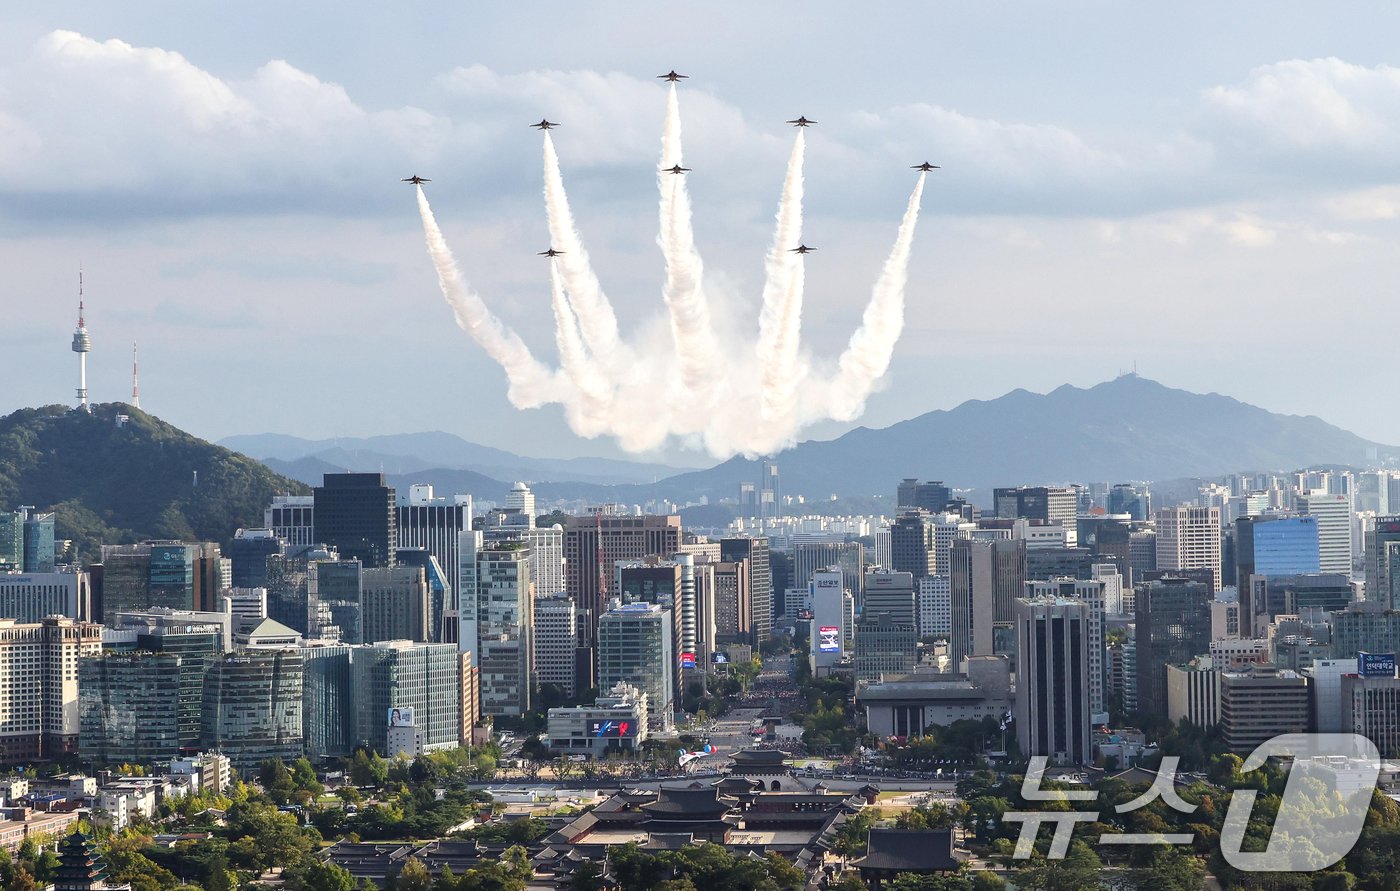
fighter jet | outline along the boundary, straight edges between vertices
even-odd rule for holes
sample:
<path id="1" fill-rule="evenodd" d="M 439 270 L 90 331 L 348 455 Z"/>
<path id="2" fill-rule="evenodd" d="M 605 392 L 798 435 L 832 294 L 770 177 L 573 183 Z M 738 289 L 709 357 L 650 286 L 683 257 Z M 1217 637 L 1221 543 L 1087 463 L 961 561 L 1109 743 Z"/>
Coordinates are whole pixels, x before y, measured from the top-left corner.
<path id="1" fill-rule="evenodd" d="M 923 172 L 927 172 L 936 169 L 941 169 L 939 165 L 933 165 L 928 162 L 924 162 L 919 165 L 912 165 L 911 169 L 919 170 Z"/>
<path id="2" fill-rule="evenodd" d="M 663 169 L 672 174 L 681 174 L 691 172 L 691 168 L 685 168 L 679 165 L 675 165 L 669 168 L 665 168 Z"/>
<path id="3" fill-rule="evenodd" d="M 659 79 L 663 79 L 670 82 L 676 82 L 682 79 L 688 79 L 687 75 L 678 74 L 674 69 L 665 74 L 657 76 Z"/>
<path id="4" fill-rule="evenodd" d="M 553 249 L 552 247 L 543 252 L 538 252 L 537 255 L 550 257 L 551 258 L 555 257 L 564 253 L 565 251 Z"/>
<path id="5" fill-rule="evenodd" d="M 792 124 L 797 127 L 806 127 L 818 123 L 817 121 L 805 119 L 805 116 L 800 116 L 798 119 L 786 121 L 788 123 Z"/>
<path id="6" fill-rule="evenodd" d="M 427 182 L 431 182 L 431 180 L 417 175 L 412 176 L 401 180 L 403 182 L 417 184 L 421 184 Z"/>
<path id="7" fill-rule="evenodd" d="M 804 254 L 816 251 L 816 248 L 809 247 L 804 244 L 800 244 L 798 248 L 790 249 L 790 252 L 796 252 L 794 253 Z"/>
<path id="8" fill-rule="evenodd" d="M 546 119 L 542 119 L 541 122 L 530 125 L 531 127 L 543 130 L 547 130 L 559 126 L 559 124 L 555 122 L 550 122 Z"/>

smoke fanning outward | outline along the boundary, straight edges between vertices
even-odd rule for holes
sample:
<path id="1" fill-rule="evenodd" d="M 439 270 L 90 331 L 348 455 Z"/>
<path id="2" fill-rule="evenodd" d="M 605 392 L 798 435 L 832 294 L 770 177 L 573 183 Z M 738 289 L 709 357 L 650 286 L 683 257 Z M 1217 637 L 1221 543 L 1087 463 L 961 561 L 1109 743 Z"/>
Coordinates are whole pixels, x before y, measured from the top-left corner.
<path id="1" fill-rule="evenodd" d="M 927 173 L 921 173 L 909 201 L 892 250 L 875 285 L 860 328 L 854 333 L 838 361 L 839 372 L 832 383 L 830 413 L 833 419 L 843 421 L 854 420 L 864 409 L 865 401 L 887 370 L 903 327 L 905 292 L 909 259 Z"/>
<path id="2" fill-rule="evenodd" d="M 428 251 L 435 267 L 443 295 L 451 308 L 458 326 L 470 334 L 489 356 L 499 364 L 506 373 L 509 389 L 508 395 L 513 405 L 520 408 L 534 408 L 557 400 L 559 393 L 555 383 L 555 375 L 536 360 L 519 336 L 504 326 L 486 307 L 480 297 L 465 284 L 433 214 L 421 184 L 416 190 Z"/>
<path id="3" fill-rule="evenodd" d="M 686 174 L 668 170 L 683 163 L 679 103 L 674 84 L 667 97 L 658 180 L 660 229 L 658 239 L 665 264 L 663 300 L 670 343 L 656 333 L 625 342 L 575 226 L 550 132 L 544 132 L 544 192 L 552 247 L 562 253 L 550 260 L 551 299 L 560 369 L 554 372 L 537 361 L 520 338 L 494 317 L 463 282 L 420 186 L 417 192 L 428 246 L 443 293 L 459 323 L 506 372 L 511 402 L 521 409 L 559 403 L 572 430 L 583 437 L 612 435 L 626 451 L 641 452 L 657 448 L 673 437 L 698 438 L 714 457 L 769 454 L 793 444 L 803 426 L 824 419 L 853 420 L 888 368 L 902 329 L 908 266 L 926 175 L 920 175 L 903 216 L 894 245 L 875 284 L 861 322 L 830 376 L 813 371 L 800 341 L 805 279 L 805 257 L 792 251 L 801 243 L 805 136 L 800 128 L 787 165 L 772 244 L 767 254 L 757 336 L 751 346 L 719 342 L 703 286 L 703 263 L 695 244 Z"/>
<path id="4" fill-rule="evenodd" d="M 695 247 L 691 208 L 685 174 L 672 171 L 683 164 L 680 112 L 676 86 L 672 84 L 669 89 L 658 177 L 660 195 L 660 233 L 658 238 L 666 268 L 663 298 L 667 308 L 678 368 L 668 399 L 689 401 L 689 410 L 678 417 L 677 433 L 699 432 L 717 397 L 722 359 L 703 288 L 703 263 Z"/>
<path id="5" fill-rule="evenodd" d="M 804 194 L 803 168 L 805 155 L 805 129 L 799 128 L 789 160 L 776 219 L 776 230 L 765 263 L 766 277 L 761 306 L 756 351 L 760 367 L 759 383 L 761 398 L 759 424 L 763 430 L 781 429 L 794 409 L 791 396 L 796 389 L 796 380 L 799 376 L 800 320 L 803 281 L 801 255 L 794 253 L 802 238 L 802 205 Z"/>
<path id="6" fill-rule="evenodd" d="M 544 188 L 551 247 L 562 252 L 558 262 L 570 300 L 577 312 L 581 331 L 590 352 L 607 363 L 616 364 L 620 344 L 617 321 L 613 309 L 592 269 L 588 256 L 574 222 L 564 186 L 557 155 L 549 131 L 544 130 Z"/>
<path id="7" fill-rule="evenodd" d="M 559 271 L 557 258 L 551 258 L 550 270 L 552 306 L 556 329 L 556 344 L 560 359 L 562 377 L 577 390 L 578 399 L 563 400 L 571 428 L 585 436 L 592 437 L 605 433 L 608 429 L 611 389 L 605 376 L 599 374 L 590 361 L 575 313 L 566 296 Z"/>

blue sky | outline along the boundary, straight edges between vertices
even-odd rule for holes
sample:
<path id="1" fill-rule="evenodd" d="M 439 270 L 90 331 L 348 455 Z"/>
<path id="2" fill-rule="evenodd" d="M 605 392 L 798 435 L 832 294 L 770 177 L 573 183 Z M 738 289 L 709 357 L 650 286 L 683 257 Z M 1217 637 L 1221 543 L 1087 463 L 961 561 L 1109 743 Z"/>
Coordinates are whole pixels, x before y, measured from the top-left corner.
<path id="1" fill-rule="evenodd" d="M 201 436 L 274 431 L 314 437 L 444 429 L 487 444 L 540 455 L 617 454 L 611 442 L 575 438 L 556 406 L 521 413 L 508 405 L 501 373 L 451 321 L 424 251 L 412 194 L 396 180 L 416 171 L 434 179 L 430 197 L 466 275 L 495 311 L 544 356 L 552 356 L 546 269 L 532 256 L 545 245 L 537 134 L 524 126 L 543 115 L 566 122 L 556 139 L 581 229 L 627 330 L 651 332 L 661 311 L 653 172 L 665 95 L 652 76 L 673 67 L 692 76 L 681 92 L 697 232 L 709 279 L 733 331 L 751 328 L 793 115 L 820 119 L 808 145 L 808 235 L 824 249 L 809 263 L 805 342 L 816 357 L 834 355 L 858 320 L 911 184 L 908 165 L 927 159 L 945 166 L 930 185 L 914 253 L 906 328 L 885 388 L 861 421 L 875 426 L 1020 387 L 1088 386 L 1131 367 L 1173 386 L 1224 393 L 1279 411 L 1316 415 L 1375 439 L 1400 444 L 1400 417 L 1380 407 L 1400 270 L 1400 70 L 1393 44 L 1400 13 L 1392 4 L 1184 3 L 1169 7 L 1114 3 L 881 5 L 823 4 L 531 4 L 527 10 L 487 4 L 245 3 L 196 16 L 188 3 L 67 3 L 8 8 L 0 44 L 0 408 L 70 400 L 76 374 L 68 347 L 79 262 L 88 280 L 92 395 L 101 401 L 126 397 L 131 340 L 141 340 L 143 405 Z M 826 438 L 844 428 L 827 423 L 808 432 Z M 677 446 L 669 458 L 704 463 Z"/>

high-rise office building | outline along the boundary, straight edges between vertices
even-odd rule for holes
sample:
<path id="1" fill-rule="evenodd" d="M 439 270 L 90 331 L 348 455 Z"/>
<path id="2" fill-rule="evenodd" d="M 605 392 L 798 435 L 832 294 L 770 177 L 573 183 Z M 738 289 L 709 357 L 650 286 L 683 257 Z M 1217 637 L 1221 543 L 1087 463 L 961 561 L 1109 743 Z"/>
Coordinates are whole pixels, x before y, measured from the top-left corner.
<path id="1" fill-rule="evenodd" d="M 323 485 L 314 489 L 315 535 L 320 542 L 337 549 L 343 559 L 360 559 L 366 568 L 392 567 L 398 530 L 394 489 L 386 485 L 384 473 L 329 473 L 324 475 Z"/>
<path id="2" fill-rule="evenodd" d="M 942 513 L 952 498 L 952 491 L 941 481 L 922 481 L 915 478 L 905 478 L 897 486 L 897 509 L 922 509 L 931 513 Z"/>
<path id="3" fill-rule="evenodd" d="M 235 532 L 234 538 L 229 544 L 227 553 L 231 566 L 231 581 L 233 587 L 246 588 L 266 587 L 268 582 L 268 557 L 286 555 L 286 543 L 270 529 L 240 529 Z"/>
<path id="4" fill-rule="evenodd" d="M 315 759 L 350 757 L 359 738 L 355 702 L 358 691 L 354 675 L 353 653 L 361 648 L 346 643 L 307 645 L 300 649 L 303 660 L 303 722 L 305 747 L 308 758 Z"/>
<path id="5" fill-rule="evenodd" d="M 90 578 L 87 572 L 50 572 L 46 573 L 0 573 L 0 617 L 10 618 L 22 623 L 39 623 L 45 616 L 62 615 L 80 621 L 92 620 Z"/>
<path id="6" fill-rule="evenodd" d="M 535 497 L 529 486 L 522 482 L 515 482 L 511 490 L 506 496 L 505 505 L 507 511 L 517 513 L 528 519 L 528 526 L 533 526 L 537 517 L 536 502 Z"/>
<path id="7" fill-rule="evenodd" d="M 216 750 L 229 757 L 233 767 L 245 776 L 255 771 L 264 760 L 278 757 L 289 763 L 299 757 L 304 749 L 303 700 L 303 659 L 298 648 L 260 648 L 252 647 L 215 659 L 205 676 L 202 709 L 202 744 L 205 749 Z"/>
<path id="8" fill-rule="evenodd" d="M 1352 517 L 1351 498 L 1349 494 L 1332 494 L 1324 492 L 1311 492 L 1297 496 L 1296 502 L 1297 510 L 1317 519 L 1321 572 L 1350 574 L 1352 570 Z"/>
<path id="9" fill-rule="evenodd" d="M 455 616 L 457 608 L 456 596 L 460 589 L 458 549 L 460 534 L 472 528 L 473 500 L 470 494 L 456 494 L 449 498 L 435 497 L 432 485 L 410 485 L 408 504 L 397 506 L 397 548 L 422 548 L 435 558 L 445 574 L 449 592 L 449 600 L 436 609 L 437 616 L 447 611 Z"/>
<path id="10" fill-rule="evenodd" d="M 564 534 L 562 525 L 555 524 L 547 528 L 531 527 L 523 532 L 523 539 L 530 547 L 531 560 L 530 564 L 531 578 L 536 597 L 566 593 L 564 546 Z"/>
<path id="11" fill-rule="evenodd" d="M 1212 593 L 1221 587 L 1221 522 L 1219 509 L 1184 506 L 1156 511 L 1156 570 L 1171 571 L 1202 568 L 1211 570 L 1214 579 Z"/>
<path id="12" fill-rule="evenodd" d="M 1139 582 L 1144 580 L 1146 573 L 1157 571 L 1156 531 L 1152 529 L 1136 529 L 1129 532 L 1129 558 L 1131 573 L 1131 584 L 1135 586 Z"/>
<path id="13" fill-rule="evenodd" d="M 652 603 L 629 603 L 610 609 L 601 617 L 598 635 L 598 682 L 600 689 L 611 689 L 618 683 L 631 684 L 648 695 L 650 727 L 655 730 L 668 730 L 672 727 L 675 708 L 674 685 L 671 681 L 671 666 L 675 664 L 672 639 L 673 619 L 669 610 Z"/>
<path id="14" fill-rule="evenodd" d="M 900 674 L 912 671 L 917 659 L 917 623 L 913 575 L 907 572 L 876 571 L 868 573 L 865 582 L 865 601 L 854 635 L 854 665 L 857 680 L 877 680 L 884 674 Z"/>
<path id="15" fill-rule="evenodd" d="M 481 713 L 487 715 L 520 715 L 529 711 L 534 673 L 534 600 L 529 569 L 529 547 L 523 540 L 483 542 L 480 532 L 467 532 L 462 535 L 460 553 L 464 589 L 461 601 L 459 648 L 472 651 L 481 693 Z"/>
<path id="16" fill-rule="evenodd" d="M 1121 709 L 1129 714 L 1138 710 L 1137 685 L 1137 652 L 1135 642 L 1130 640 L 1111 644 L 1105 648 L 1106 691 L 1109 697 L 1116 697 Z"/>
<path id="17" fill-rule="evenodd" d="M 285 495 L 274 497 L 272 503 L 264 512 L 264 527 L 272 531 L 274 535 L 286 542 L 289 548 L 297 548 L 308 547 L 317 543 L 314 519 L 314 508 L 315 498 L 311 495 Z"/>
<path id="18" fill-rule="evenodd" d="M 304 560 L 305 569 L 288 577 L 287 584 L 279 585 L 288 593 L 274 597 L 275 588 L 269 588 L 269 617 L 295 629 L 296 625 L 281 616 L 307 615 L 308 609 L 316 616 L 315 636 L 322 639 L 334 639 L 349 644 L 364 643 L 362 616 L 363 586 L 363 564 L 358 560 L 327 560 Z M 286 604 L 279 608 L 279 600 Z"/>
<path id="19" fill-rule="evenodd" d="M 54 572 L 56 563 L 55 546 L 55 515 L 51 513 L 31 513 L 26 516 L 23 529 L 24 545 L 23 571 L 27 573 L 45 573 Z"/>
<path id="20" fill-rule="evenodd" d="M 85 761 L 103 764 L 160 762 L 178 757 L 181 752 L 179 701 L 169 693 L 180 686 L 182 657 L 174 653 L 133 652 L 125 653 L 110 652 L 88 656 L 79 660 L 78 673 L 79 755 Z"/>
<path id="21" fill-rule="evenodd" d="M 1115 515 L 1126 514 L 1133 521 L 1146 521 L 1152 517 L 1151 498 L 1150 491 L 1146 485 L 1122 483 L 1113 485 L 1107 496 L 1107 513 Z"/>
<path id="22" fill-rule="evenodd" d="M 867 573 L 865 583 L 865 600 L 860 619 L 865 621 L 883 613 L 888 614 L 899 624 L 916 625 L 916 611 L 914 586 L 915 578 L 912 573 L 901 571 L 874 571 Z"/>
<path id="23" fill-rule="evenodd" d="M 1332 658 L 1337 659 L 1355 659 L 1361 652 L 1378 653 L 1400 653 L 1400 611 L 1393 610 L 1386 603 L 1366 601 L 1353 604 L 1347 608 L 1332 615 Z"/>
<path id="24" fill-rule="evenodd" d="M 747 642 L 752 639 L 751 625 L 752 611 L 749 585 L 751 580 L 746 560 L 734 562 L 726 561 L 709 564 L 713 572 L 714 588 L 713 597 L 717 641 L 725 643 Z"/>
<path id="25" fill-rule="evenodd" d="M 995 626 L 1011 627 L 1013 604 L 1022 592 L 1026 576 L 1026 549 L 1024 540 L 998 539 L 958 539 L 953 542 L 950 557 L 950 577 L 952 592 L 952 622 L 949 653 L 955 671 L 966 656 L 995 654 Z"/>
<path id="26" fill-rule="evenodd" d="M 389 737 L 392 711 L 398 710 L 400 722 L 410 722 L 416 738 L 416 751 L 427 751 L 455 747 L 461 743 L 462 660 L 454 644 L 388 641 L 354 648 L 351 659 L 353 676 L 357 739 L 379 752 L 393 752 Z"/>
<path id="27" fill-rule="evenodd" d="M 1256 618 L 1271 617 L 1267 604 L 1257 602 L 1246 593 L 1251 591 L 1250 576 L 1281 576 L 1320 572 L 1320 555 L 1317 517 L 1311 516 L 1287 517 L 1275 516 L 1248 516 L 1237 519 L 1235 524 L 1236 572 L 1235 584 L 1241 595 L 1241 623 L 1252 634 L 1257 631 Z"/>
<path id="28" fill-rule="evenodd" d="M 1381 601 L 1393 606 L 1400 603 L 1391 585 L 1392 545 L 1400 546 L 1400 516 L 1390 515 L 1376 516 L 1373 527 L 1365 533 L 1365 592 L 1368 601 Z M 1400 557 L 1394 561 L 1395 568 L 1400 568 Z"/>
<path id="29" fill-rule="evenodd" d="M 1087 605 L 1085 631 L 1087 638 L 1088 684 L 1087 688 L 1088 702 L 1091 716 L 1103 716 L 1100 721 L 1107 716 L 1103 664 L 1107 629 L 1105 607 L 1104 582 L 1092 579 L 1059 578 L 1049 580 L 1027 581 L 1025 587 L 1027 600 L 1077 600 Z"/>
<path id="30" fill-rule="evenodd" d="M 395 640 L 426 642 L 430 639 L 429 593 L 424 571 L 421 566 L 395 566 L 363 569 L 360 613 L 362 641 L 366 643 Z"/>
<path id="31" fill-rule="evenodd" d="M 1255 665 L 1245 670 L 1223 672 L 1220 679 L 1220 721 L 1226 746 L 1236 754 L 1245 755 L 1275 736 L 1308 732 L 1310 716 L 1309 695 L 1306 676 L 1269 665 Z"/>
<path id="32" fill-rule="evenodd" d="M 38 623 L 24 624 L 0 618 L 0 677 L 7 679 L 3 699 L 6 718 L 0 724 L 0 764 L 13 765 L 77 753 L 79 734 L 78 691 L 78 665 L 81 657 L 99 653 L 101 649 L 101 626 L 52 616 Z"/>
<path id="33" fill-rule="evenodd" d="M 24 560 L 24 520 L 28 513 L 24 510 L 9 512 L 0 512 L 0 572 L 23 572 Z"/>
<path id="34" fill-rule="evenodd" d="M 534 660 L 536 677 L 539 685 L 555 685 L 569 698 L 576 695 L 575 672 L 578 644 L 577 614 L 574 602 L 562 593 L 538 597 L 534 601 Z"/>
<path id="35" fill-rule="evenodd" d="M 163 689 L 161 694 L 171 699 L 176 708 L 177 746 L 185 750 L 196 750 L 200 747 L 202 702 L 205 674 L 214 660 L 230 649 L 235 617 L 231 614 L 150 610 L 115 615 L 109 623 L 114 640 L 109 641 L 111 650 L 139 653 L 176 655 L 181 659 L 176 668 L 176 682 Z"/>
<path id="36" fill-rule="evenodd" d="M 401 547 L 396 550 L 396 562 L 399 567 L 414 567 L 422 570 L 428 594 L 428 641 L 455 643 L 459 621 L 457 613 L 457 595 L 448 578 L 446 568 L 439 563 L 438 558 L 424 548 L 411 548 Z"/>
<path id="37" fill-rule="evenodd" d="M 1375 744 L 1381 757 L 1389 759 L 1400 756 L 1400 678 L 1396 677 L 1393 668 L 1388 673 L 1351 673 L 1340 676 L 1341 732 L 1358 734 L 1365 737 Z"/>
<path id="38" fill-rule="evenodd" d="M 853 592 L 859 592 L 864 566 L 864 548 L 859 541 L 828 542 L 806 542 L 794 543 L 792 553 L 794 568 L 792 582 L 788 587 L 806 589 L 813 573 L 835 566 L 842 570 L 844 588 Z M 773 552 L 772 557 L 775 567 L 777 554 Z M 788 615 L 789 620 L 795 617 Z"/>
<path id="39" fill-rule="evenodd" d="M 563 555 L 565 562 L 565 589 L 583 615 L 581 619 L 582 645 L 591 646 L 596 638 L 597 623 L 607 599 L 615 595 L 613 572 L 617 560 L 638 560 L 650 555 L 669 555 L 680 551 L 681 519 L 676 515 L 617 516 L 604 515 L 570 516 L 563 527 Z"/>
<path id="40" fill-rule="evenodd" d="M 1083 765 L 1091 763 L 1089 644 L 1089 605 L 1080 599 L 1049 598 L 1017 599 L 1014 609 L 1017 688 L 1014 703 L 1017 740 L 1024 756 L 1046 755 L 1056 764 Z"/>
<path id="41" fill-rule="evenodd" d="M 1156 581 L 1140 583 L 1135 590 L 1136 621 L 1137 691 L 1139 711 L 1150 716 L 1164 716 L 1166 712 L 1166 665 L 1187 664 L 1193 657 L 1208 653 L 1211 641 L 1211 603 L 1214 595 L 1208 583 L 1169 577 Z"/>
<path id="42" fill-rule="evenodd" d="M 744 561 L 749 575 L 748 582 L 751 609 L 750 628 L 752 645 L 756 651 L 770 638 L 772 623 L 772 597 L 773 593 L 768 538 L 760 536 L 750 537 L 734 537 L 721 539 L 721 558 L 725 561 Z"/>
<path id="43" fill-rule="evenodd" d="M 1067 487 L 1021 486 L 994 489 L 993 493 L 996 515 L 1003 518 L 1022 518 L 1073 527 L 1077 512 L 1077 494 L 1075 489 Z"/>
<path id="44" fill-rule="evenodd" d="M 671 630 L 672 652 L 675 662 L 667 669 L 673 686 L 673 701 L 679 701 L 683 690 L 681 678 L 682 672 L 681 654 L 682 622 L 680 604 L 683 582 L 683 566 L 675 561 L 650 558 L 643 561 L 620 561 L 615 568 L 619 598 L 623 604 L 634 603 L 650 603 L 658 605 L 669 611 L 673 625 Z M 694 667 L 692 657 L 690 667 Z"/>
<path id="45" fill-rule="evenodd" d="M 892 563 L 889 568 L 895 571 L 908 572 L 916 579 L 937 573 L 938 567 L 934 518 L 929 513 L 919 510 L 902 512 L 890 525 Z"/>
<path id="46" fill-rule="evenodd" d="M 814 677 L 827 676 L 833 667 L 848 655 L 845 650 L 844 581 L 842 573 L 838 571 L 818 571 L 813 573 L 810 583 L 812 617 L 810 623 L 809 666 Z"/>
<path id="47" fill-rule="evenodd" d="M 103 621 L 117 612 L 159 607 L 175 609 L 214 609 L 222 586 L 220 549 L 217 544 L 167 541 L 150 541 L 133 545 L 103 545 L 100 591 L 94 590 L 94 600 L 100 602 Z"/>
<path id="48" fill-rule="evenodd" d="M 952 592 L 951 577 L 947 575 L 931 575 L 918 580 L 916 594 L 919 637 L 946 637 L 951 634 L 952 622 Z"/>

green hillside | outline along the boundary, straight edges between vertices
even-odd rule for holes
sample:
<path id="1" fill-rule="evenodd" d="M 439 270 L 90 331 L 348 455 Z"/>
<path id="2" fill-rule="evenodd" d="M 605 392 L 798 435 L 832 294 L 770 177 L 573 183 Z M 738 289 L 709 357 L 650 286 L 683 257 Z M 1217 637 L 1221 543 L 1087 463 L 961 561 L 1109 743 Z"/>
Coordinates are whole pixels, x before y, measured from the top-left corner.
<path id="1" fill-rule="evenodd" d="M 263 511 L 275 494 L 307 494 L 309 487 L 274 473 L 259 462 L 197 438 L 128 405 L 113 403 L 94 406 L 91 415 L 58 405 L 19 410 L 0 419 L 0 509 L 11 510 L 22 504 L 56 512 L 56 537 L 74 540 L 80 557 L 93 558 L 103 543 L 126 543 L 152 538 L 228 541 L 239 526 L 261 526 Z M 117 425 L 117 414 L 130 416 L 124 426 Z"/>

